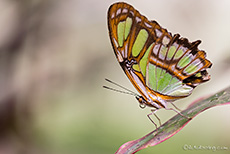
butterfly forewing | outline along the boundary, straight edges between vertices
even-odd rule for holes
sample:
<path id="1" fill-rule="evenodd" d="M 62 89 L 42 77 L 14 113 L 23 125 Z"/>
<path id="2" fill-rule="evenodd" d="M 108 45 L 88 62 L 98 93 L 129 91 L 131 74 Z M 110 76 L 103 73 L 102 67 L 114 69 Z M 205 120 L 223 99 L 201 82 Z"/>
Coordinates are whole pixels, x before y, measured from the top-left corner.
<path id="1" fill-rule="evenodd" d="M 146 17 L 142 15 L 130 5 L 122 2 L 113 4 L 109 9 L 108 14 L 108 25 L 110 37 L 116 57 L 128 77 L 135 87 L 145 99 L 149 101 L 146 105 L 157 107 L 165 107 L 165 101 L 169 102 L 176 99 L 188 96 L 192 91 L 194 87 L 203 82 L 209 80 L 209 76 L 205 69 L 211 66 L 211 64 L 205 57 L 205 52 L 197 49 L 197 47 L 200 41 L 196 41 L 190 44 L 187 39 L 179 37 L 179 33 L 173 36 L 167 30 L 163 28 L 155 21 L 149 21 Z"/>

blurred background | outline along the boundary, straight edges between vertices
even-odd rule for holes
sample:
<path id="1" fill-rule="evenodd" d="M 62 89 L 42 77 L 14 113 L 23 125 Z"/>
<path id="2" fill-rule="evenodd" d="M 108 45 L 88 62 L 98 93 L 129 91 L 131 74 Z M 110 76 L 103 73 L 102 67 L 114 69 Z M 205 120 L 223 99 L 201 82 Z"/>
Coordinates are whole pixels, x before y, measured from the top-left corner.
<path id="1" fill-rule="evenodd" d="M 130 89 L 136 91 L 123 72 L 116 59 L 111 46 L 107 28 L 107 11 L 110 5 L 116 1 L 109 0 L 105 1 L 72 0 L 0 0 L 0 115 L 0 154 L 105 154 L 114 153 L 123 143 L 140 138 L 155 129 L 154 125 L 150 122 L 146 115 L 151 112 L 149 108 L 142 110 L 134 97 L 103 89 L 102 85 L 110 85 L 103 78 L 108 78 Z M 209 95 L 219 91 L 230 85 L 229 77 L 230 73 L 230 1 L 226 0 L 207 0 L 166 0 L 162 1 L 156 0 L 126 0 L 149 19 L 157 20 L 160 25 L 173 33 L 178 33 L 192 41 L 199 39 L 203 41 L 199 47 L 207 52 L 207 56 L 213 63 L 213 67 L 209 70 L 212 80 L 196 88 L 190 97 L 177 101 L 176 105 L 182 109 L 200 97 Z M 220 106 L 208 110 L 202 113 L 194 119 L 183 129 L 177 134 L 159 145 L 142 150 L 138 153 L 144 154 L 161 153 L 210 153 L 210 150 L 184 150 L 183 147 L 187 145 L 196 146 L 219 146 L 228 147 L 229 149 L 216 151 L 218 153 L 230 153 L 230 122 L 230 106 Z M 157 113 L 163 123 L 176 113 L 162 110 Z"/>

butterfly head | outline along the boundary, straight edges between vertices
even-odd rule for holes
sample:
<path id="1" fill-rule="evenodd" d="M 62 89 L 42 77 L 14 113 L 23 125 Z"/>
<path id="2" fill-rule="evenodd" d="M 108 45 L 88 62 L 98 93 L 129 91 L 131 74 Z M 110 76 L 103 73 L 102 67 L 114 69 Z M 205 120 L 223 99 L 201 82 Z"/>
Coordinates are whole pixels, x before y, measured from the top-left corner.
<path id="1" fill-rule="evenodd" d="M 139 103 L 140 108 L 142 108 L 142 109 L 146 107 L 146 106 L 153 107 L 157 109 L 161 108 L 159 107 L 160 106 L 156 104 L 158 103 L 151 101 L 147 101 L 143 96 L 139 96 L 139 95 L 135 97 L 138 101 Z"/>
<path id="2" fill-rule="evenodd" d="M 140 108 L 142 108 L 142 109 L 146 107 L 146 103 L 147 101 L 143 98 L 145 97 L 141 96 L 137 95 L 139 96 L 134 97 L 138 100 Z"/>

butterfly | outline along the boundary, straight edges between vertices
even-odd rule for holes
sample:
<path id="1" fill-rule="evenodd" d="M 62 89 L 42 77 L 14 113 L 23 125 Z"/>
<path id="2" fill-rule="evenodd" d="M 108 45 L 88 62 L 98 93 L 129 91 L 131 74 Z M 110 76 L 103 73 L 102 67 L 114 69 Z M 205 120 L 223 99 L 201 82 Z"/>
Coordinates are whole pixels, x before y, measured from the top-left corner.
<path id="1" fill-rule="evenodd" d="M 173 101 L 189 96 L 192 92 L 194 88 L 200 84 L 210 80 L 210 76 L 206 69 L 211 68 L 212 63 L 206 59 L 206 52 L 198 49 L 198 45 L 202 42 L 198 40 L 190 43 L 187 38 L 182 37 L 178 34 L 173 35 L 165 29 L 160 26 L 156 21 L 150 21 L 132 6 L 123 2 L 119 2 L 111 5 L 108 11 L 108 24 L 109 34 L 113 49 L 117 59 L 120 65 L 131 82 L 140 94 L 141 95 L 136 97 L 140 104 L 141 105 L 152 107 L 157 110 L 163 108 L 167 109 L 169 103 L 173 103 Z"/>

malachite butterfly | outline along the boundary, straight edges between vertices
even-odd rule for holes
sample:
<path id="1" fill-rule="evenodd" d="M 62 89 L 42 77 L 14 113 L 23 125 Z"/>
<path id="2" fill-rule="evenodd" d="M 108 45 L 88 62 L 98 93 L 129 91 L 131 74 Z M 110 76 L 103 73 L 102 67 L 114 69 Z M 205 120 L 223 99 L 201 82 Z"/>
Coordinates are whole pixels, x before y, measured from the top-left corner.
<path id="1" fill-rule="evenodd" d="M 134 86 L 141 95 L 138 99 L 139 103 L 156 109 L 165 108 L 167 109 L 167 105 L 178 99 L 186 97 L 190 95 L 195 87 L 204 82 L 208 81 L 211 78 L 206 69 L 211 67 L 212 63 L 206 59 L 206 53 L 203 51 L 198 49 L 198 45 L 202 42 L 198 40 L 190 43 L 187 38 L 183 38 L 178 34 L 173 35 L 165 29 L 160 26 L 156 21 L 150 21 L 130 5 L 123 2 L 119 2 L 110 6 L 108 13 L 108 26 L 110 39 L 117 59 L 126 74 Z"/>

